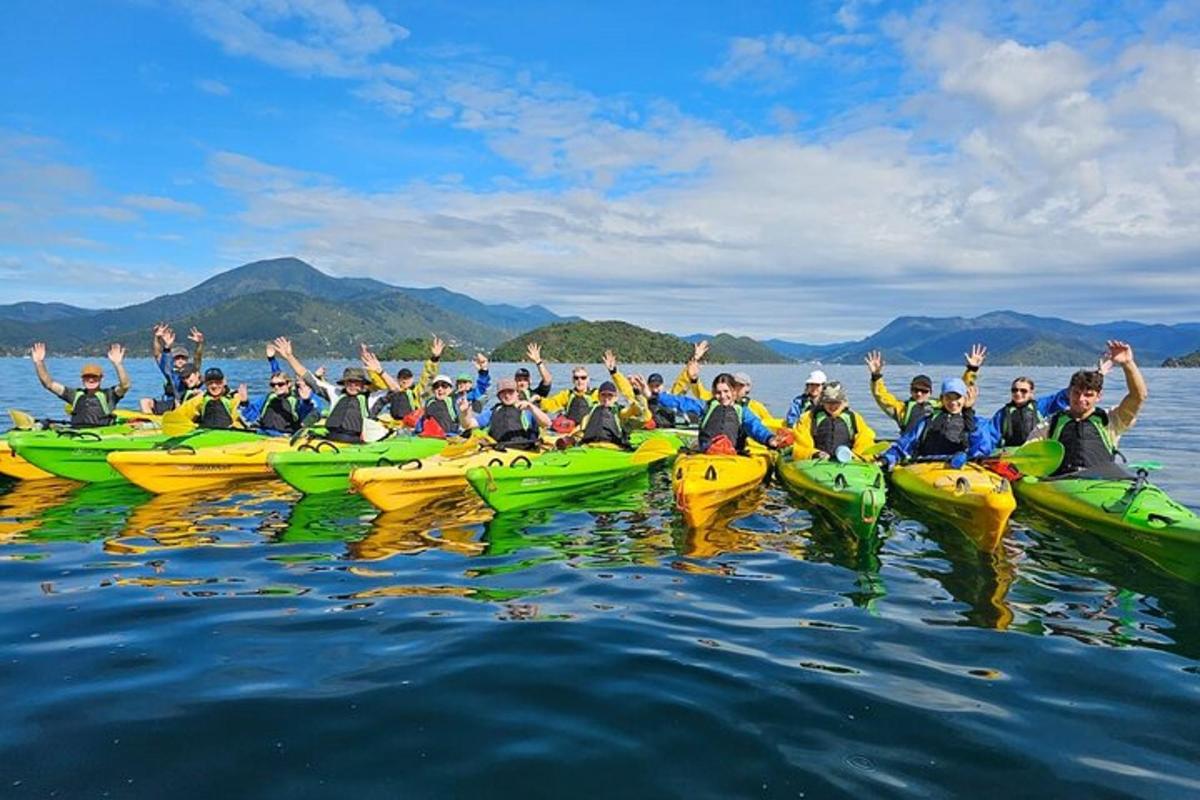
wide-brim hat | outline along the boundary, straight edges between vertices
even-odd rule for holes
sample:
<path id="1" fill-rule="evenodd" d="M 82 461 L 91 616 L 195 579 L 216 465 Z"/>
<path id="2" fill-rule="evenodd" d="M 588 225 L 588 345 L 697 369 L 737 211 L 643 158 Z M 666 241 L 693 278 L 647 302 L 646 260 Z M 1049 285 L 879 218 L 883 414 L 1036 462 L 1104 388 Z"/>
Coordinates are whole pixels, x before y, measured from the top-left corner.
<path id="1" fill-rule="evenodd" d="M 350 381 L 356 381 L 365 384 L 370 384 L 371 380 L 369 375 L 366 370 L 358 367 L 348 367 L 344 369 L 341 379 L 337 381 L 337 385 L 343 385 Z"/>

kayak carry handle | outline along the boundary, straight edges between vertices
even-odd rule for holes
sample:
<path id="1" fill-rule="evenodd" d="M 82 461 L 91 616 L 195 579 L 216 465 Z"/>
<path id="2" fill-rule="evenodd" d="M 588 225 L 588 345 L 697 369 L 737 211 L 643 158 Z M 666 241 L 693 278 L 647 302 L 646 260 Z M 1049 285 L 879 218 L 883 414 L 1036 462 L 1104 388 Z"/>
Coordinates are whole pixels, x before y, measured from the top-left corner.
<path id="1" fill-rule="evenodd" d="M 504 465 L 502 459 L 498 458 L 492 458 L 487 462 L 487 466 L 490 467 L 496 466 L 498 467 Z"/>
<path id="2" fill-rule="evenodd" d="M 517 456 L 511 463 L 510 461 L 510 466 L 518 466 L 522 462 L 524 462 L 524 468 L 532 468 L 532 461 L 526 456 Z"/>
<path id="3" fill-rule="evenodd" d="M 419 470 L 423 468 L 423 462 L 419 459 L 408 459 L 400 462 L 399 467 L 402 468 L 410 468 Z"/>
<path id="4" fill-rule="evenodd" d="M 717 478 L 717 472 L 715 466 L 710 464 L 707 468 L 704 474 L 704 479 L 711 481 L 715 481 Z"/>
<path id="5" fill-rule="evenodd" d="M 185 444 L 180 444 L 167 448 L 166 452 L 169 454 L 195 454 L 196 452 L 195 447 Z"/>
<path id="6" fill-rule="evenodd" d="M 94 432 L 74 430 L 69 429 L 65 430 L 56 431 L 58 436 L 67 438 L 90 441 L 100 441 L 102 437 Z"/>
<path id="7" fill-rule="evenodd" d="M 299 451 L 303 451 L 307 450 L 316 453 L 321 452 L 323 446 L 327 446 L 332 449 L 334 453 L 339 453 L 340 450 L 334 443 L 327 440 L 318 440 L 316 444 L 306 443 L 301 445 L 296 449 Z"/>

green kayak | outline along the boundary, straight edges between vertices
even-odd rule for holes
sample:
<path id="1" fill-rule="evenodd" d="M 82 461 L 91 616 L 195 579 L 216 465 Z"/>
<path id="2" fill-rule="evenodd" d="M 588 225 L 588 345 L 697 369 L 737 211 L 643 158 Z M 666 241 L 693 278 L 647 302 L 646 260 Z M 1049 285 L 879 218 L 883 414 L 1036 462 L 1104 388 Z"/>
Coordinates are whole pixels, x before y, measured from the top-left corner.
<path id="1" fill-rule="evenodd" d="M 844 463 L 829 459 L 809 459 L 793 460 L 789 453 L 779 453 L 776 463 L 777 474 L 784 486 L 796 497 L 821 509 L 837 524 L 860 536 L 869 536 L 874 530 L 886 501 L 886 487 L 882 471 L 878 465 L 872 462 L 855 461 Z"/>
<path id="2" fill-rule="evenodd" d="M 67 429 L 46 431 L 14 431 L 9 437 L 9 444 L 19 456 L 35 466 L 58 477 L 90 483 L 125 482 L 126 478 L 107 463 L 107 455 L 112 452 L 127 450 L 149 450 L 159 446 L 196 448 L 229 444 L 255 438 L 257 433 L 239 430 L 207 430 L 171 437 L 154 430 L 143 433 L 103 433 L 104 429 L 86 430 Z"/>
<path id="3" fill-rule="evenodd" d="M 518 459 L 508 466 L 478 467 L 467 470 L 466 480 L 490 507 L 501 512 L 554 505 L 565 499 L 621 484 L 625 481 L 645 474 L 654 464 L 667 462 L 674 457 L 682 443 L 676 437 L 665 435 L 649 438 L 636 450 L 625 450 L 609 445 L 586 445 Z"/>
<path id="4" fill-rule="evenodd" d="M 295 449 L 273 453 L 268 458 L 268 463 L 283 480 L 298 490 L 307 494 L 317 494 L 329 492 L 348 492 L 351 488 L 350 473 L 357 468 L 401 463 L 437 454 L 446 448 L 447 442 L 443 439 L 402 435 L 367 444 L 337 443 L 327 440 L 316 440 L 303 443 Z"/>
<path id="5" fill-rule="evenodd" d="M 1171 499 L 1163 490 L 1143 479 L 1105 477 L 1077 474 L 1062 477 L 1041 479 L 1026 477 L 1016 482 L 1015 488 L 1018 500 L 1024 508 L 1074 529 L 1092 533 L 1145 556 L 1170 572 L 1193 582 L 1200 582 L 1200 515 Z"/>

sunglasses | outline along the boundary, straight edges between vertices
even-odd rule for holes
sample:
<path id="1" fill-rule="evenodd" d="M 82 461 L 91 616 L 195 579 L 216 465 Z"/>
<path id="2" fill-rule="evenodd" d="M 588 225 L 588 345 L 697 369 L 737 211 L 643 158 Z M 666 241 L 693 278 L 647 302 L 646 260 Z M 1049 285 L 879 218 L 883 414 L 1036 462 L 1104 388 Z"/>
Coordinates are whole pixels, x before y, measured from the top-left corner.
<path id="1" fill-rule="evenodd" d="M 929 394 L 931 391 L 931 389 L 918 387 L 912 387 L 911 392 L 915 394 Z"/>
<path id="2" fill-rule="evenodd" d="M 289 385 L 289 382 L 270 382 L 270 387 L 285 387 Z"/>
<path id="3" fill-rule="evenodd" d="M 572 379 L 578 381 L 583 380 L 588 380 L 589 376 L 585 375 L 574 375 Z"/>
<path id="4" fill-rule="evenodd" d="M 1031 390 L 1024 388 L 1019 388 L 1015 387 L 1011 389 L 1011 393 L 1016 394 L 1029 394 Z"/>
<path id="5" fill-rule="evenodd" d="M 103 379 L 99 376 L 89 375 L 80 376 L 83 381 L 99 381 Z"/>

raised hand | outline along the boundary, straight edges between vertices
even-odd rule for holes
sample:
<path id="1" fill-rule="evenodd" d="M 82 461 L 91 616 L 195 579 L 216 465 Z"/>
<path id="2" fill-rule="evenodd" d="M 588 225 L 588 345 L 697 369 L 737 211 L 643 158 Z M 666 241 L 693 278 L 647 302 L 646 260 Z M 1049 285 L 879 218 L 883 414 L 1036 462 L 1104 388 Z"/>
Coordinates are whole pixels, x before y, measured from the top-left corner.
<path id="1" fill-rule="evenodd" d="M 1113 363 L 1123 367 L 1127 364 L 1133 364 L 1134 358 L 1132 347 L 1126 342 L 1118 340 L 1110 340 L 1106 343 L 1108 347 L 1107 356 Z"/>
<path id="2" fill-rule="evenodd" d="M 526 351 L 527 359 L 535 363 L 538 363 L 542 361 L 540 347 L 541 346 L 536 343 L 531 342 L 527 344 Z"/>
<path id="3" fill-rule="evenodd" d="M 1097 370 L 1102 376 L 1108 374 L 1114 365 L 1112 360 L 1106 352 L 1098 359 L 1097 366 Z"/>
<path id="4" fill-rule="evenodd" d="M 703 359 L 709 349 L 709 344 L 706 340 L 702 340 L 694 344 L 693 353 L 691 360 L 697 363 Z"/>
<path id="5" fill-rule="evenodd" d="M 464 417 L 471 414 L 471 404 L 464 398 L 460 398 L 457 402 L 457 407 L 461 415 Z"/>
<path id="6" fill-rule="evenodd" d="M 249 396 L 248 389 L 245 383 L 241 383 L 238 387 L 236 393 L 239 403 L 244 404 L 249 402 Z"/>
<path id="7" fill-rule="evenodd" d="M 603 353 L 602 362 L 609 372 L 611 372 L 615 370 L 617 366 L 617 359 L 615 354 L 610 348 Z"/>
<path id="8" fill-rule="evenodd" d="M 440 358 L 445 348 L 445 342 L 434 334 L 430 349 L 431 356 L 435 359 Z"/>
<path id="9" fill-rule="evenodd" d="M 302 380 L 297 383 L 297 393 L 300 399 L 306 400 L 310 399 L 313 393 L 312 387 L 308 385 L 305 381 Z"/>
<path id="10" fill-rule="evenodd" d="M 164 325 L 160 334 L 164 348 L 169 349 L 173 346 L 176 340 L 175 332 L 168 326 Z"/>
<path id="11" fill-rule="evenodd" d="M 190 330 L 188 337 L 189 339 L 198 345 L 203 343 L 205 339 L 203 333 L 197 328 L 193 326 Z"/>
<path id="12" fill-rule="evenodd" d="M 284 337 L 278 337 L 273 342 L 274 349 L 280 354 L 287 358 L 293 354 L 292 347 L 290 340 Z"/>
<path id="13" fill-rule="evenodd" d="M 639 374 L 634 374 L 629 376 L 628 380 L 635 391 L 642 393 L 647 393 L 647 385 L 645 379 Z"/>
<path id="14" fill-rule="evenodd" d="M 46 355 L 46 345 L 41 342 L 37 342 L 32 345 L 30 352 L 31 358 L 36 365 L 44 362 Z"/>
<path id="15" fill-rule="evenodd" d="M 970 353 L 964 353 L 964 357 L 968 366 L 974 369 L 978 369 L 984 362 L 986 358 L 987 350 L 986 346 L 977 343 L 972 345 Z"/>
<path id="16" fill-rule="evenodd" d="M 364 343 L 361 355 L 361 362 L 366 370 L 380 374 L 383 370 L 381 364 L 377 356 L 366 348 Z"/>
<path id="17" fill-rule="evenodd" d="M 166 323 L 162 322 L 158 322 L 153 327 L 153 332 L 156 337 L 161 339 L 162 338 L 167 327 Z"/>
<path id="18" fill-rule="evenodd" d="M 269 359 L 274 358 L 276 354 L 276 350 L 275 346 L 271 343 L 267 343 L 265 348 L 266 356 Z"/>
<path id="19" fill-rule="evenodd" d="M 478 372 L 482 372 L 487 371 L 489 367 L 489 359 L 482 353 L 478 353 L 473 357 L 473 362 Z"/>
<path id="20" fill-rule="evenodd" d="M 119 343 L 113 343 L 110 347 L 107 354 L 108 358 L 113 365 L 118 365 L 122 363 L 125 357 L 126 349 Z"/>
<path id="21" fill-rule="evenodd" d="M 325 365 L 320 365 L 313 373 L 315 377 L 319 379 L 324 380 L 326 373 L 326 369 Z"/>
<path id="22" fill-rule="evenodd" d="M 881 352 L 877 350 L 868 352 L 864 359 L 864 361 L 872 375 L 883 373 L 884 361 Z"/>

